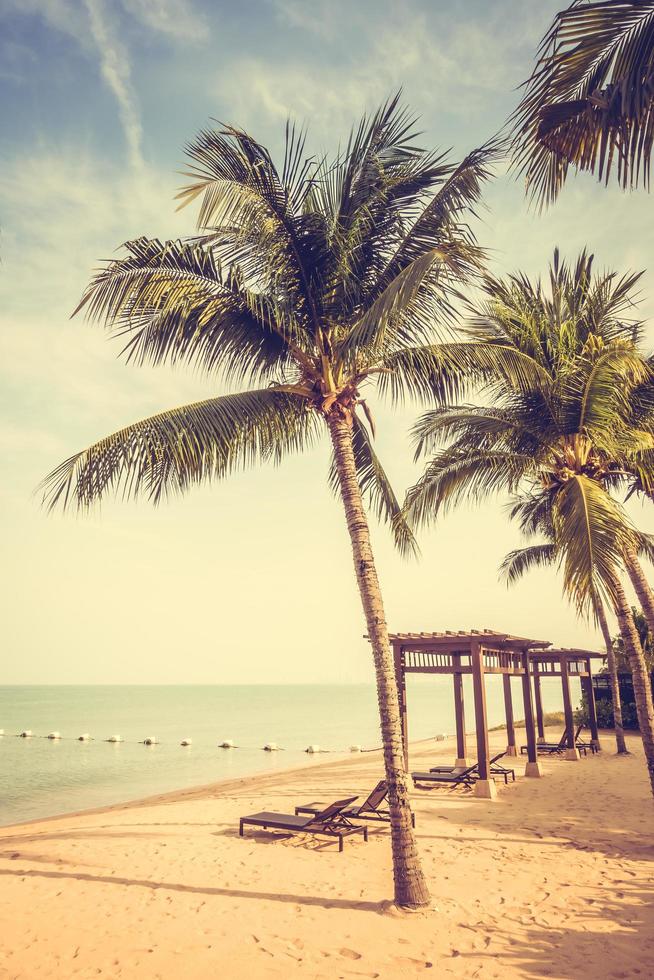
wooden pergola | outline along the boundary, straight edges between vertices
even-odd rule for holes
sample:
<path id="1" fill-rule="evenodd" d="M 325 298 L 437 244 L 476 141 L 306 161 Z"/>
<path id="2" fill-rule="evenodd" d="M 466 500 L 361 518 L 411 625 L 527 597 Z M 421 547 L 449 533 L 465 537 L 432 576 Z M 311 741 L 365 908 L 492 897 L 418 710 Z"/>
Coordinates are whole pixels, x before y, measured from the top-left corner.
<path id="1" fill-rule="evenodd" d="M 542 678 L 560 676 L 562 685 L 566 736 L 566 759 L 579 760 L 579 753 L 575 745 L 573 710 L 570 691 L 570 677 L 578 678 L 588 704 L 591 742 L 597 750 L 601 750 L 598 728 L 594 690 L 592 680 L 592 659 L 604 660 L 604 655 L 596 652 L 571 648 L 550 648 L 532 654 L 529 658 L 534 687 L 537 733 L 538 741 L 544 741 L 544 730 L 541 685 Z"/>
<path id="2" fill-rule="evenodd" d="M 508 742 L 507 755 L 517 755 L 511 685 L 511 676 L 521 677 L 527 748 L 526 776 L 538 778 L 541 774 L 538 758 L 536 720 L 540 739 L 544 736 L 540 679 L 546 676 L 562 676 L 568 757 L 579 757 L 574 742 L 574 723 L 569 681 L 571 676 L 580 677 L 589 701 L 592 737 L 599 748 L 590 665 L 591 659 L 602 655 L 587 651 L 552 649 L 550 642 L 520 637 L 487 629 L 455 632 L 413 633 L 390 633 L 400 705 L 405 766 L 408 770 L 408 732 L 406 674 L 443 674 L 452 676 L 456 725 L 457 753 L 455 766 L 468 766 L 463 681 L 464 674 L 472 675 L 479 778 L 475 787 L 476 795 L 493 799 L 495 786 L 490 774 L 485 679 L 486 674 L 502 674 Z M 536 719 L 534 715 L 531 681 L 533 676 L 536 695 Z"/>

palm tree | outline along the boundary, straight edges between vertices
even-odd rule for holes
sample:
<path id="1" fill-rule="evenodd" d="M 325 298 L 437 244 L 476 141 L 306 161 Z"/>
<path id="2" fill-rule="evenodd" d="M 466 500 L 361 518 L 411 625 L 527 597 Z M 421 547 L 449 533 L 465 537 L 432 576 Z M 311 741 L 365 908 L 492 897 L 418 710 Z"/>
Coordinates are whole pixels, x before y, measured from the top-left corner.
<path id="1" fill-rule="evenodd" d="M 518 581 L 529 569 L 536 567 L 554 566 L 561 560 L 555 542 L 553 529 L 549 528 L 543 532 L 548 540 L 542 544 L 532 545 L 511 551 L 504 559 L 500 567 L 501 576 L 511 585 Z M 624 733 L 617 661 L 603 603 L 599 597 L 595 596 L 592 605 L 593 615 L 602 632 L 605 646 L 608 672 L 610 680 L 617 754 L 628 754 Z"/>
<path id="2" fill-rule="evenodd" d="M 431 454 L 422 478 L 408 492 L 404 510 L 418 524 L 433 519 L 440 510 L 464 500 L 479 500 L 498 490 L 519 495 L 513 513 L 527 534 L 549 533 L 562 568 L 564 589 L 581 615 L 587 615 L 601 603 L 615 609 L 630 659 L 640 726 L 654 792 L 654 714 L 644 658 L 618 572 L 629 557 L 652 543 L 631 525 L 623 508 L 609 493 L 628 478 L 636 456 L 648 480 L 653 436 L 647 429 L 633 428 L 633 394 L 651 382 L 651 367 L 638 351 L 639 324 L 625 319 L 637 277 L 593 276 L 591 259 L 583 253 L 572 270 L 555 255 L 550 272 L 550 294 L 523 276 L 485 280 L 486 300 L 472 324 L 470 344 L 492 347 L 512 345 L 522 356 L 520 372 L 488 373 L 483 391 L 491 405 L 444 405 L 425 414 L 416 425 L 417 455 Z M 553 559 L 548 549 L 533 554 L 532 561 Z"/>
<path id="3" fill-rule="evenodd" d="M 617 164 L 617 180 L 621 187 L 649 186 L 651 153 L 654 142 L 654 0 L 576 0 L 557 16 L 540 45 L 536 67 L 524 87 L 524 95 L 510 122 L 513 128 L 513 166 L 525 175 L 528 192 L 541 207 L 554 201 L 564 183 L 570 166 L 596 174 L 607 182 Z"/>
<path id="4" fill-rule="evenodd" d="M 390 523 L 400 549 L 411 551 L 414 541 L 373 446 L 373 419 L 363 394 L 374 385 L 380 396 L 396 402 L 409 395 L 423 400 L 456 384 L 456 364 L 442 357 L 436 344 L 440 326 L 451 321 L 458 286 L 476 274 L 483 257 L 467 224 L 496 151 L 491 144 L 474 151 L 456 166 L 445 155 L 418 148 L 415 124 L 395 97 L 354 129 L 345 150 L 332 162 L 305 157 L 304 136 L 287 124 L 284 163 L 279 171 L 265 146 L 234 126 L 202 132 L 188 148 L 191 183 L 179 194 L 183 205 L 200 198 L 199 238 L 163 243 L 146 239 L 128 242 L 126 256 L 108 263 L 92 280 L 79 306 L 125 340 L 124 355 L 135 363 L 188 363 L 232 384 L 254 387 L 167 411 L 126 427 L 66 460 L 44 482 L 49 505 L 75 503 L 83 508 L 109 493 L 145 494 L 154 502 L 259 460 L 278 461 L 328 433 L 332 448 L 331 480 L 343 502 L 358 585 L 374 661 L 391 817 L 395 899 L 400 906 L 422 907 L 430 900 L 414 840 L 402 750 L 398 695 L 383 603 L 372 549 L 364 496 L 377 515 Z"/>

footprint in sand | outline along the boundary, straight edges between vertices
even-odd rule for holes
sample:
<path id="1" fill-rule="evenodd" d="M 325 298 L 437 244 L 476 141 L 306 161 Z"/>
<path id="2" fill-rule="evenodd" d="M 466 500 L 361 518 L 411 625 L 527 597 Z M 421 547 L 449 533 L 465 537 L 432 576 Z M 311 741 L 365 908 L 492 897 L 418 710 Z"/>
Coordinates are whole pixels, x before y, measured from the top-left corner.
<path id="1" fill-rule="evenodd" d="M 344 947 L 339 950 L 339 955 L 352 960 L 358 960 L 362 958 L 362 954 L 354 950 Z"/>

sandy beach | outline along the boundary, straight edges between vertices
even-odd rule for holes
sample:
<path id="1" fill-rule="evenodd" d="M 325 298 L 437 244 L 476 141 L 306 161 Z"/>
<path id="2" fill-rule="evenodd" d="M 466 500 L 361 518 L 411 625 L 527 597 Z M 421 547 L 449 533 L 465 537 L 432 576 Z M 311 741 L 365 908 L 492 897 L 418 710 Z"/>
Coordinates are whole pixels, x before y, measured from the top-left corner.
<path id="1" fill-rule="evenodd" d="M 290 812 L 297 803 L 366 793 L 382 772 L 379 752 L 302 769 L 241 779 L 117 807 L 5 828 L 0 833 L 0 976 L 5 980 L 86 977 L 193 980 L 197 978 L 385 978 L 423 976 L 469 978 L 551 977 L 555 980 L 648 977 L 654 972 L 654 842 L 652 835 L 652 803 L 638 737 L 629 737 L 630 757 L 615 757 L 610 734 L 603 733 L 604 752 L 576 763 L 545 759 L 543 779 L 524 779 L 522 760 L 516 760 L 517 781 L 490 803 L 447 788 L 413 792 L 419 845 L 436 908 L 411 915 L 390 909 L 391 877 L 388 829 L 371 827 L 370 840 L 348 839 L 341 855 L 335 843 L 252 831 L 242 840 L 238 835 L 238 816 L 264 808 Z M 417 767 L 452 754 L 452 741 L 414 745 L 411 760 Z M 493 732 L 491 745 L 502 747 L 503 732 Z"/>

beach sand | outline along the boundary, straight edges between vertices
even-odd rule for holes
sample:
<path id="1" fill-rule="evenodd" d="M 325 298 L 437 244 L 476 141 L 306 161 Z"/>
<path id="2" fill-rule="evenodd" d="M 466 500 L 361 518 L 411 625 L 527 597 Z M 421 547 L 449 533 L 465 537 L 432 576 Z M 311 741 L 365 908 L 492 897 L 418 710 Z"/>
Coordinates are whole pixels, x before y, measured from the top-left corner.
<path id="1" fill-rule="evenodd" d="M 435 977 L 480 978 L 548 977 L 565 980 L 654 976 L 654 810 L 638 737 L 629 737 L 630 757 L 616 757 L 610 733 L 602 733 L 603 753 L 576 763 L 546 758 L 543 779 L 523 779 L 524 759 L 515 760 L 519 778 L 491 803 L 448 788 L 413 792 L 420 850 L 436 908 L 421 913 L 400 913 L 387 906 L 392 893 L 389 831 L 372 825 L 369 843 L 353 837 L 339 855 L 337 844 L 250 830 L 244 840 L 238 837 L 238 816 L 262 809 L 293 812 L 294 804 L 358 794 L 364 797 L 382 772 L 380 753 L 368 753 L 297 770 L 250 777 L 128 805 L 0 829 L 0 977 L 25 980 L 48 978 L 162 978 L 166 980 L 288 978 Z M 415 769 L 453 754 L 452 740 L 414 745 L 410 762 Z M 491 746 L 503 747 L 503 732 L 493 732 Z"/>

